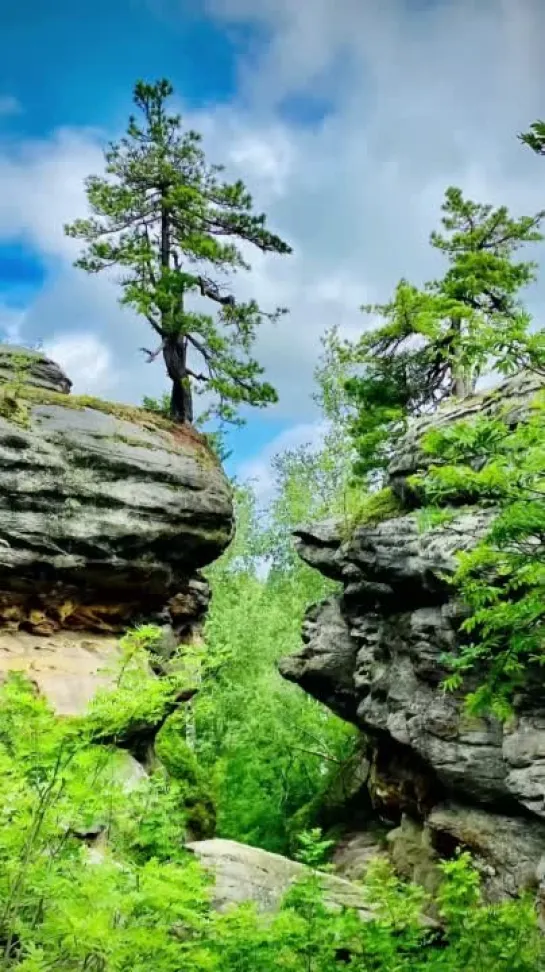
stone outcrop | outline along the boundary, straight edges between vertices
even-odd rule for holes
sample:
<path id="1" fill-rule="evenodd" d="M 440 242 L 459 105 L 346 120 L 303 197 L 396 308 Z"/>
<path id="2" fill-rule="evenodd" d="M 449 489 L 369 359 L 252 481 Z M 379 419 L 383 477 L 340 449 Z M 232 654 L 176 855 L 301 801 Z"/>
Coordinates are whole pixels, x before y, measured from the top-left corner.
<path id="1" fill-rule="evenodd" d="M 64 394 L 69 393 L 72 386 L 72 382 L 57 364 L 39 352 L 13 345 L 0 345 L 0 383 L 25 383 L 40 388 Z"/>
<path id="2" fill-rule="evenodd" d="M 16 350 L 10 381 L 1 383 L 9 368 L 10 348 L 0 348 L 0 626 L 45 635 L 60 631 L 119 632 L 138 620 L 162 619 L 183 636 L 204 617 L 209 591 L 198 570 L 213 561 L 227 545 L 232 535 L 232 492 L 220 467 L 202 437 L 143 410 L 67 395 L 70 383 L 52 363 L 34 353 L 31 366 L 21 373 Z"/>
<path id="3" fill-rule="evenodd" d="M 304 561 L 341 584 L 341 592 L 309 610 L 304 625 L 302 650 L 281 662 L 281 673 L 348 720 L 359 726 L 369 741 L 368 786 L 377 814 L 394 828 L 389 841 L 392 860 L 403 860 L 402 841 L 412 848 L 400 870 L 407 874 L 412 859 L 413 877 L 426 862 L 428 886 L 434 861 L 458 847 L 470 849 L 481 868 L 490 898 L 498 898 L 538 884 L 541 879 L 540 860 L 545 853 L 545 698 L 533 692 L 531 704 L 522 702 L 510 723 L 468 716 L 461 696 L 443 692 L 442 682 L 446 673 L 443 656 L 456 646 L 463 607 L 457 603 L 448 579 L 455 569 L 457 551 L 470 549 L 486 531 L 495 511 L 463 508 L 451 511 L 451 519 L 429 528 L 416 508 L 379 523 L 357 527 L 348 541 L 333 523 L 299 529 L 294 540 Z M 390 486 L 403 501 L 410 492 L 406 479 L 428 462 L 418 444 L 432 422 L 441 424 L 481 414 L 501 414 L 510 424 L 522 420 L 539 385 L 537 380 L 523 376 L 483 395 L 457 404 L 415 424 L 391 464 Z"/>
<path id="4" fill-rule="evenodd" d="M 0 682 L 11 672 L 23 672 L 61 717 L 82 716 L 99 690 L 117 685 L 121 652 L 120 637 L 139 624 L 154 624 L 156 636 L 150 646 L 150 675 L 161 676 L 178 666 L 184 677 L 183 687 L 147 712 L 137 708 L 124 725 L 92 725 L 94 742 L 116 747 L 115 775 L 125 788 L 133 786 L 158 765 L 155 740 L 168 718 L 196 694 L 196 674 L 177 650 L 180 645 L 198 640 L 209 601 L 209 586 L 199 571 L 219 556 L 231 539 L 233 528 L 232 494 L 219 463 L 201 435 L 144 409 L 70 395 L 71 382 L 59 367 L 39 352 L 0 345 Z M 213 834 L 215 812 L 210 793 L 187 769 L 185 804 L 187 832 L 195 837 Z M 98 857 L 105 833 L 100 819 L 78 834 Z"/>
<path id="5" fill-rule="evenodd" d="M 261 913 L 270 913 L 278 909 L 284 897 L 294 883 L 302 879 L 311 872 L 305 865 L 276 854 L 233 841 L 222 839 L 212 839 L 188 844 L 188 848 L 215 879 L 213 896 L 214 906 L 221 911 L 246 901 L 252 901 Z M 372 910 L 360 887 L 341 877 L 326 873 L 316 872 L 319 879 L 325 906 L 335 910 L 345 907 L 356 910 L 362 919 L 372 918 Z"/>

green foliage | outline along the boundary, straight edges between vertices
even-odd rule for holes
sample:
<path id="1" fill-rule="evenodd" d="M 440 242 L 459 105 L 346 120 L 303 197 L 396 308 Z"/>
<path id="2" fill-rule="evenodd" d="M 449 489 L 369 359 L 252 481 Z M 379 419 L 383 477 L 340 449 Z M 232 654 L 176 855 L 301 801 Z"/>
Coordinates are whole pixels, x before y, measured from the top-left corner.
<path id="1" fill-rule="evenodd" d="M 218 817 L 218 834 L 278 852 L 289 852 L 295 838 L 294 830 L 304 826 L 305 809 L 329 789 L 356 745 L 354 731 L 310 698 L 280 678 L 275 668 L 278 659 L 299 649 L 300 629 L 307 604 L 323 596 L 330 585 L 303 564 L 286 574 L 272 569 L 264 580 L 256 574 L 256 566 L 247 555 L 238 560 L 235 549 L 209 571 L 213 596 L 205 631 L 207 650 L 202 686 L 196 701 L 197 754 L 202 765 L 214 775 Z M 283 560 L 285 553 L 273 551 L 274 559 Z"/>
<path id="2" fill-rule="evenodd" d="M 347 390 L 356 412 L 352 427 L 358 454 L 357 472 L 363 476 L 386 467 L 397 439 L 405 430 L 406 417 L 428 411 L 449 395 L 463 397 L 472 392 L 477 379 L 492 366 L 502 374 L 511 374 L 524 367 L 545 372 L 545 340 L 543 332 L 529 332 L 530 319 L 520 303 L 519 292 L 536 278 L 536 263 L 515 260 L 518 248 L 543 239 L 538 229 L 544 213 L 513 219 L 505 207 L 495 208 L 466 200 L 458 188 L 448 188 L 443 207 L 443 233 L 433 232 L 429 242 L 447 257 L 448 265 L 445 275 L 420 289 L 401 279 L 391 300 L 385 304 L 367 306 L 362 309 L 385 320 L 383 324 L 365 332 L 354 345 L 345 344 L 342 354 L 357 373 L 348 379 Z"/>
<path id="3" fill-rule="evenodd" d="M 216 825 L 216 811 L 213 793 L 206 772 L 199 762 L 196 755 L 185 738 L 186 723 L 182 713 L 176 713 L 168 719 L 156 738 L 155 752 L 165 769 L 169 779 L 176 782 L 178 807 L 182 807 L 187 827 L 195 839 L 205 839 L 214 836 Z"/>
<path id="4" fill-rule="evenodd" d="M 14 675 L 0 688 L 0 970 L 22 972 L 180 972 L 272 972 L 280 967 L 297 972 L 330 972 L 344 965 L 370 972 L 539 972 L 545 968 L 543 943 L 530 902 L 483 906 L 477 879 L 466 854 L 445 864 L 438 902 L 443 927 L 440 933 L 421 920 L 422 909 L 429 905 L 423 890 L 400 882 L 383 861 L 371 868 L 362 890 L 373 916 L 366 922 L 350 911 L 331 912 L 323 904 L 320 869 L 330 846 L 317 829 L 299 836 L 300 857 L 311 866 L 307 876 L 291 888 L 277 915 L 263 920 L 250 905 L 235 907 L 226 914 L 213 914 L 209 884 L 194 859 L 183 851 L 183 818 L 178 800 L 177 782 L 161 772 L 129 786 L 121 771 L 123 754 L 109 746 L 96 745 L 96 712 L 89 733 L 85 720 L 57 719 L 29 682 Z M 192 753 L 177 750 L 174 735 L 165 734 L 160 750 L 176 777 L 199 776 Z M 106 842 L 93 845 L 93 835 L 101 832 Z M 112 708 L 119 693 L 113 691 Z"/>
<path id="5" fill-rule="evenodd" d="M 456 517 L 456 513 L 454 510 L 431 506 L 427 506 L 417 511 L 417 525 L 420 533 L 427 533 L 439 526 L 452 522 Z"/>
<path id="6" fill-rule="evenodd" d="M 335 585 L 301 562 L 293 550 L 292 531 L 305 522 L 331 517 L 343 522 L 351 511 L 350 481 L 352 448 L 347 431 L 344 386 L 345 373 L 336 354 L 334 334 L 325 337 L 323 355 L 318 369 L 316 399 L 323 414 L 323 446 L 306 446 L 285 452 L 273 459 L 274 491 L 269 503 L 262 509 L 251 486 L 235 487 L 237 535 L 223 557 L 207 571 L 213 594 L 206 627 L 201 689 L 195 703 L 196 752 L 200 763 L 213 780 L 218 811 L 218 834 L 282 853 L 296 850 L 298 832 L 316 826 L 330 806 L 346 802 L 354 777 L 353 761 L 360 760 L 356 730 L 342 722 L 304 693 L 281 679 L 276 669 L 277 661 L 299 649 L 301 624 L 307 607 L 335 590 Z"/>
<path id="7" fill-rule="evenodd" d="M 539 395 L 527 419 L 512 427 L 500 418 L 482 418 L 431 432 L 423 444 L 435 461 L 427 474 L 421 478 L 421 486 L 428 500 L 438 504 L 469 502 L 492 506 L 497 512 L 487 535 L 473 550 L 460 556 L 459 568 L 453 580 L 470 612 L 461 629 L 467 637 L 456 656 L 449 659 L 452 671 L 446 685 L 452 689 L 460 689 L 468 675 L 476 675 L 481 683 L 468 697 L 469 706 L 476 711 L 493 710 L 500 718 L 509 715 L 514 694 L 521 691 L 530 692 L 541 682 L 541 670 L 545 660 L 543 649 L 543 627 L 545 616 L 545 401 Z"/>
<path id="8" fill-rule="evenodd" d="M 376 861 L 370 867 L 362 889 L 374 914 L 373 920 L 364 923 L 351 911 L 333 915 L 325 909 L 321 898 L 319 873 L 315 872 L 291 890 L 280 913 L 272 925 L 271 943 L 277 950 L 277 968 L 316 972 L 329 972 L 344 967 L 370 972 L 485 972 L 538 972 L 543 969 L 545 958 L 543 943 L 530 902 L 516 902 L 486 907 L 481 900 L 478 878 L 466 854 L 442 865 L 444 877 L 439 893 L 438 905 L 443 927 L 434 929 L 422 921 L 422 911 L 429 903 L 423 890 L 396 879 L 386 861 Z"/>
<path id="9" fill-rule="evenodd" d="M 159 678 L 151 677 L 149 652 L 158 642 L 161 636 L 160 628 L 152 625 L 145 625 L 127 634 L 121 641 L 121 661 L 117 679 L 117 689 L 114 696 L 109 690 L 98 691 L 89 706 L 84 722 L 87 731 L 94 740 L 104 739 L 110 742 L 120 742 L 136 731 L 161 724 L 175 707 L 178 694 L 187 687 L 185 672 L 177 668 L 173 674 Z"/>
<path id="10" fill-rule="evenodd" d="M 273 386 L 262 380 L 263 368 L 250 356 L 257 329 L 265 317 L 275 319 L 286 311 L 281 308 L 267 315 L 254 300 L 238 302 L 220 286 L 227 274 L 250 269 L 240 245 L 251 244 L 265 253 L 287 254 L 291 247 L 267 229 L 265 215 L 254 213 L 252 199 L 241 180 L 230 184 L 222 179 L 222 167 L 208 164 L 198 132 L 183 130 L 180 116 L 168 114 L 167 103 L 173 92 L 170 82 L 163 80 L 151 85 L 139 80 L 134 89 L 134 102 L 140 117 L 131 116 L 125 137 L 105 151 L 106 176 L 90 176 L 85 183 L 91 215 L 64 228 L 69 236 L 83 241 L 86 247 L 75 265 L 91 273 L 120 268 L 121 302 L 145 318 L 161 342 L 157 352 L 148 352 L 150 362 L 162 352 L 173 390 L 169 414 L 185 423 L 193 420 L 191 386 L 216 398 L 215 409 L 224 421 L 236 421 L 240 404 L 263 406 L 277 400 Z M 198 300 L 210 300 L 219 311 L 214 319 Z"/>
<path id="11" fill-rule="evenodd" d="M 526 133 L 519 135 L 520 140 L 538 154 L 545 155 L 545 121 L 537 121 L 530 126 L 530 130 Z"/>
<path id="12" fill-rule="evenodd" d="M 327 869 L 327 858 L 329 853 L 334 846 L 335 841 L 323 839 L 321 828 L 311 828 L 313 829 L 303 831 L 298 835 L 297 840 L 299 848 L 295 856 L 301 862 L 312 868 Z"/>
<path id="13" fill-rule="evenodd" d="M 464 853 L 453 859 L 442 863 L 441 867 L 444 877 L 438 896 L 438 906 L 439 914 L 447 929 L 446 937 L 448 944 L 442 956 L 431 962 L 431 968 L 439 972 L 470 968 L 487 972 L 524 972 L 533 968 L 542 970 L 545 957 L 543 939 L 536 926 L 535 910 L 531 899 L 497 905 L 484 906 L 476 872 L 471 868 L 469 855 Z"/>
<path id="14" fill-rule="evenodd" d="M 390 487 L 385 488 L 364 494 L 356 488 L 351 513 L 345 523 L 345 528 L 348 535 L 358 526 L 373 526 L 387 519 L 391 519 L 403 514 L 404 510 L 399 500 Z"/>
<path id="15" fill-rule="evenodd" d="M 162 416 L 165 418 L 169 418 L 170 414 L 170 395 L 164 392 L 160 398 L 155 398 L 147 396 L 144 396 L 142 402 L 142 407 L 146 410 Z"/>
<path id="16" fill-rule="evenodd" d="M 294 554 L 291 532 L 304 519 L 312 519 L 340 512 L 336 487 L 342 482 L 344 454 L 334 462 L 329 452 L 302 448 L 285 453 L 274 461 L 275 491 L 268 508 L 260 509 L 251 487 L 239 488 L 235 492 L 237 529 L 235 540 L 220 560 L 207 571 L 213 595 L 205 630 L 206 647 L 201 689 L 195 703 L 196 749 L 199 761 L 215 780 L 219 834 L 278 852 L 288 852 L 296 847 L 296 832 L 314 826 L 324 802 L 333 791 L 341 802 L 345 785 L 343 772 L 356 747 L 356 732 L 300 690 L 282 680 L 275 667 L 279 659 L 300 648 L 300 630 L 306 608 L 335 589 L 333 584 L 302 563 Z"/>
<path id="17" fill-rule="evenodd" d="M 95 721 L 90 732 L 85 720 L 57 720 L 30 683 L 15 675 L 0 689 L 0 806 L 0 968 L 83 970 L 93 969 L 145 969 L 153 954 L 156 968 L 173 969 L 171 926 L 188 913 L 195 923 L 207 900 L 206 887 L 194 865 L 167 863 L 175 854 L 184 828 L 181 811 L 175 819 L 169 811 L 168 791 L 151 780 L 129 794 L 123 784 L 121 752 L 93 744 Z M 98 829 L 110 837 L 110 851 L 94 863 L 83 836 Z M 159 870 L 158 850 L 162 845 L 165 864 Z M 150 840 L 149 828 L 155 831 L 155 840 Z"/>
<path id="18" fill-rule="evenodd" d="M 25 401 L 22 392 L 26 383 L 31 365 L 36 357 L 30 349 L 27 351 L 17 351 L 10 354 L 9 364 L 13 373 L 11 379 L 0 384 L 0 416 L 17 425 L 24 427 L 28 426 L 30 417 L 28 405 Z"/>

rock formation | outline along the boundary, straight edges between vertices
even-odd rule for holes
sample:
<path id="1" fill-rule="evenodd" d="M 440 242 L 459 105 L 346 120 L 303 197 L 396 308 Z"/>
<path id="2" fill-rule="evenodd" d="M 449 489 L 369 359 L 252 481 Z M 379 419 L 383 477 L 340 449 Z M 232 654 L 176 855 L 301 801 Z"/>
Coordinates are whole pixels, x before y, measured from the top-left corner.
<path id="1" fill-rule="evenodd" d="M 0 673 L 14 669 L 28 671 L 60 712 L 71 715 L 81 711 L 99 686 L 109 681 L 103 670 L 116 655 L 119 635 L 139 622 L 160 623 L 173 645 L 196 636 L 209 600 L 208 586 L 199 571 L 221 554 L 231 538 L 233 526 L 231 489 L 216 459 L 201 436 L 142 409 L 70 395 L 71 382 L 56 365 L 38 352 L 3 345 L 0 349 Z"/>
<path id="2" fill-rule="evenodd" d="M 304 625 L 302 650 L 281 662 L 281 673 L 361 729 L 369 742 L 367 787 L 378 815 L 390 825 L 389 843 L 391 856 L 399 871 L 431 887 L 437 879 L 435 861 L 459 848 L 469 848 L 482 872 L 489 897 L 496 900 L 539 885 L 545 860 L 545 700 L 520 705 L 515 718 L 505 725 L 492 718 L 468 717 L 461 696 L 443 692 L 445 670 L 442 655 L 456 646 L 462 610 L 445 578 L 454 573 L 457 551 L 471 548 L 486 530 L 494 510 L 460 508 L 449 521 L 426 529 L 406 479 L 427 463 L 418 443 L 431 423 L 441 424 L 507 409 L 505 420 L 512 423 L 522 420 L 540 383 L 524 376 L 483 395 L 450 405 L 431 418 L 417 421 L 399 448 L 390 470 L 390 488 L 405 506 L 396 517 L 358 527 L 348 540 L 334 523 L 302 528 L 296 534 L 296 546 L 302 559 L 342 586 L 341 594 L 309 609 Z"/>
<path id="3" fill-rule="evenodd" d="M 279 855 L 233 841 L 220 838 L 189 843 L 188 848 L 215 879 L 214 905 L 219 911 L 248 900 L 253 902 L 259 911 L 265 913 L 276 910 L 292 885 L 310 873 L 305 865 Z M 359 887 L 347 880 L 335 875 L 319 872 L 317 876 L 321 887 L 325 906 L 333 910 L 345 907 L 356 910 L 363 920 L 372 918 L 372 908 Z"/>

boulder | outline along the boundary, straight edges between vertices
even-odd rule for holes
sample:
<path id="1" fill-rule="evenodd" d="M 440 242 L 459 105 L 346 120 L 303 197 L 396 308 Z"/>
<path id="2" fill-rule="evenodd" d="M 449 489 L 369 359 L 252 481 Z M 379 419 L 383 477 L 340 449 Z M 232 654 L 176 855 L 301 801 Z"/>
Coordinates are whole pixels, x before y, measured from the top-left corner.
<path id="1" fill-rule="evenodd" d="M 0 345 L 0 383 L 24 384 L 65 394 L 69 394 L 72 384 L 70 380 L 58 365 L 39 351 L 13 345 Z"/>
<path id="2" fill-rule="evenodd" d="M 355 831 L 345 833 L 335 846 L 331 861 L 334 873 L 350 881 L 360 881 L 364 879 L 370 865 L 378 859 L 388 859 L 387 850 L 383 834 L 375 828 L 359 832 Z"/>
<path id="3" fill-rule="evenodd" d="M 190 843 L 187 847 L 214 878 L 214 907 L 221 911 L 246 901 L 252 901 L 261 913 L 273 912 L 278 909 L 284 897 L 292 885 L 312 873 L 305 865 L 282 856 L 230 840 L 212 839 Z M 318 876 L 325 906 L 335 910 L 345 907 L 355 909 L 363 919 L 371 919 L 372 909 L 367 901 L 361 888 L 345 879 L 328 873 L 313 872 Z"/>
<path id="4" fill-rule="evenodd" d="M 357 527 L 349 538 L 332 524 L 304 527 L 295 532 L 295 544 L 303 560 L 340 584 L 340 593 L 309 609 L 303 627 L 303 648 L 280 663 L 280 672 L 344 718 L 359 726 L 371 745 L 369 788 L 377 815 L 397 829 L 390 841 L 390 854 L 401 872 L 426 873 L 426 886 L 434 882 L 432 863 L 457 847 L 469 848 L 481 865 L 487 891 L 491 899 L 514 894 L 540 881 L 538 864 L 545 848 L 545 694 L 533 689 L 531 699 L 520 699 L 513 719 L 503 724 L 493 718 L 469 717 L 461 694 L 445 693 L 442 685 L 446 670 L 443 656 L 456 648 L 465 611 L 448 580 L 456 566 L 456 553 L 471 549 L 487 531 L 496 511 L 490 508 L 452 508 L 444 520 L 429 527 L 418 509 L 406 509 L 401 514 Z M 510 425 L 524 419 L 543 381 L 524 374 L 483 395 L 452 404 L 414 423 L 390 465 L 390 486 L 402 500 L 408 496 L 407 478 L 430 462 L 419 446 L 422 437 L 431 427 L 479 415 L 500 416 Z M 465 691 L 475 686 L 469 679 Z"/>
<path id="5" fill-rule="evenodd" d="M 231 489 L 217 460 L 202 437 L 190 428 L 178 426 L 142 409 L 71 396 L 58 391 L 64 379 L 54 377 L 54 365 L 40 357 L 23 385 L 1 384 L 1 363 L 7 359 L 5 349 L 0 349 L 0 626 L 46 635 L 64 629 L 115 633 L 138 621 L 161 617 L 183 635 L 204 617 L 209 593 L 199 570 L 217 558 L 232 538 L 233 523 Z"/>

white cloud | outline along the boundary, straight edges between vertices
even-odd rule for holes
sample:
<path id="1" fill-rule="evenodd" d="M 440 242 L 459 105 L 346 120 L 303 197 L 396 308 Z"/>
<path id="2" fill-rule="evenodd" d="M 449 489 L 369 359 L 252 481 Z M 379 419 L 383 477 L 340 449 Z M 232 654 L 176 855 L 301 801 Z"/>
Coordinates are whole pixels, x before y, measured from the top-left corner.
<path id="1" fill-rule="evenodd" d="M 103 168 L 103 158 L 98 135 L 94 131 L 61 129 L 47 139 L 27 140 L 21 143 L 8 142 L 0 145 L 0 241 L 14 239 L 22 240 L 33 247 L 44 256 L 72 259 L 77 250 L 77 243 L 64 235 L 63 225 L 86 212 L 84 177 Z"/>
<path id="2" fill-rule="evenodd" d="M 283 196 L 271 200 L 269 210 L 272 220 L 294 244 L 296 256 L 275 263 L 261 260 L 253 281 L 257 291 L 292 307 L 291 315 L 274 336 L 265 329 L 258 346 L 283 394 L 281 411 L 299 417 L 309 414 L 308 390 L 320 332 L 333 322 L 349 333 L 366 325 L 358 310 L 360 303 L 386 300 L 400 275 L 419 283 L 437 274 L 441 259 L 428 245 L 429 232 L 438 225 L 443 192 L 452 183 L 480 202 L 506 203 L 516 213 L 529 213 L 543 207 L 545 196 L 544 162 L 519 144 L 516 134 L 544 112 L 545 90 L 541 44 L 545 29 L 545 5 L 539 0 L 484 2 L 477 8 L 472 0 L 445 0 L 420 11 L 408 0 L 386 0 L 380 5 L 362 0 L 319 0 L 312 4 L 294 4 L 288 0 L 267 0 L 256 6 L 248 0 L 210 0 L 211 7 L 220 19 L 257 19 L 270 30 L 270 40 L 258 65 L 250 62 L 242 76 L 248 104 L 246 123 L 258 134 L 257 118 L 267 139 L 265 121 L 281 99 L 291 94 L 314 90 L 316 80 L 336 73 L 333 111 L 314 128 L 287 126 L 294 164 L 285 172 Z M 545 309 L 544 281 L 529 294 L 530 308 L 541 318 Z M 222 128 L 218 121 L 218 150 Z"/>
<path id="3" fill-rule="evenodd" d="M 17 98 L 11 95 L 0 95 L 0 117 L 4 117 L 16 115 L 22 113 L 22 107 Z"/>
<path id="4" fill-rule="evenodd" d="M 24 311 L 15 310 L 11 308 L 0 306 L 0 341 L 11 344 L 15 344 L 20 343 L 23 339 L 23 330 L 25 315 Z"/>
<path id="5" fill-rule="evenodd" d="M 42 349 L 45 354 L 60 365 L 73 382 L 73 393 L 84 392 L 98 397 L 102 396 L 107 397 L 111 392 L 115 377 L 110 349 L 93 334 L 80 331 L 52 337 L 44 342 Z"/>

